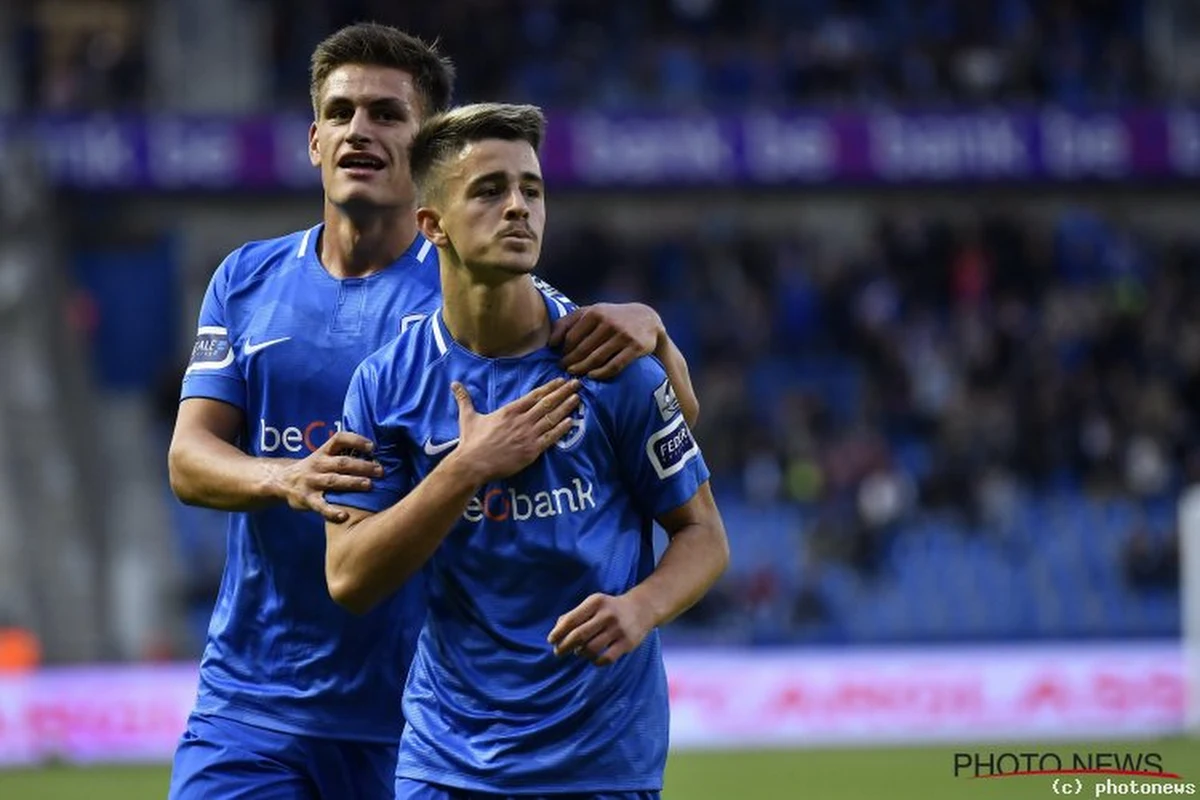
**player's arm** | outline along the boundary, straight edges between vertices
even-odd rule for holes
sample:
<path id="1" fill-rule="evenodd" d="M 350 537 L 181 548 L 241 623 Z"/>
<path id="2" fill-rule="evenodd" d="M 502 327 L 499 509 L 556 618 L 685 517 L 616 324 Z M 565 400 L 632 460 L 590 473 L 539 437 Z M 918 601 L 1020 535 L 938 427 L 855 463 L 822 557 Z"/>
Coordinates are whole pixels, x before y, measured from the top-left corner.
<path id="1" fill-rule="evenodd" d="M 728 538 L 709 483 L 705 482 L 699 488 L 696 494 L 684 505 L 658 517 L 657 521 L 667 533 L 670 541 L 653 573 L 627 593 L 631 603 L 647 612 L 652 628 L 667 624 L 698 602 L 728 567 L 730 555 Z"/>
<path id="2" fill-rule="evenodd" d="M 578 382 L 556 379 L 489 414 L 477 414 L 465 387 L 457 383 L 452 387 L 459 407 L 459 444 L 421 481 L 396 503 L 378 512 L 345 506 L 346 521 L 326 521 L 326 579 L 331 598 L 352 612 L 365 613 L 396 590 L 430 558 L 464 512 L 469 502 L 486 483 L 520 472 L 569 431 L 572 424 L 570 414 L 578 404 Z"/>
<path id="3" fill-rule="evenodd" d="M 691 381 L 689 368 L 683 354 L 667 334 L 664 326 L 660 339 L 653 352 L 662 364 L 675 391 L 682 415 L 689 426 L 695 426 L 699 418 L 699 401 Z"/>
<path id="4" fill-rule="evenodd" d="M 600 384 L 596 413 L 609 436 L 622 477 L 631 494 L 631 501 L 648 517 L 653 517 L 668 533 L 671 542 L 655 570 L 639 584 L 619 595 L 595 593 L 559 618 L 548 636 L 556 654 L 578 654 L 598 665 L 610 664 L 638 647 L 651 630 L 674 619 L 703 596 L 724 571 L 730 558 L 727 537 L 710 488 L 708 468 L 680 409 L 662 365 L 652 358 L 641 358 L 611 382 Z"/>
<path id="5" fill-rule="evenodd" d="M 600 380 L 610 380 L 639 357 L 654 354 L 663 365 L 674 389 L 683 415 L 689 425 L 694 426 L 699 416 L 699 400 L 692 385 L 686 360 L 669 336 L 661 318 L 653 308 L 639 303 L 613 304 L 601 303 L 576 309 L 555 322 L 550 339 L 551 346 L 561 346 L 564 352 L 563 365 L 570 373 Z"/>
<path id="6" fill-rule="evenodd" d="M 326 521 L 326 581 L 331 598 L 346 609 L 358 614 L 366 613 L 381 600 L 394 592 L 431 557 L 484 482 L 476 465 L 452 452 L 423 480 L 398 503 L 380 512 L 345 506 L 346 518 L 342 521 Z"/>
<path id="7" fill-rule="evenodd" d="M 215 271 L 206 290 L 199 314 L 197 336 L 183 381 L 182 396 L 168 454 L 169 481 L 174 493 L 185 503 L 232 511 L 252 510 L 285 500 L 294 509 L 317 511 L 330 519 L 345 514 L 325 503 L 322 490 L 361 488 L 377 470 L 373 463 L 348 456 L 349 450 L 370 451 L 370 443 L 361 437 L 338 433 L 305 460 L 254 458 L 236 444 L 245 429 L 247 390 L 243 369 L 235 350 L 236 334 L 231 336 L 225 298 L 235 280 L 241 251 L 233 251 Z"/>
<path id="8" fill-rule="evenodd" d="M 347 432 L 337 432 L 317 450 L 303 459 L 255 457 L 244 452 L 235 443 L 244 426 L 244 415 L 241 409 L 229 403 L 205 397 L 188 397 L 180 404 L 168 455 L 170 485 L 178 498 L 185 503 L 223 510 L 242 511 L 257 509 L 285 501 L 294 509 L 318 511 L 327 519 L 344 519 L 346 512 L 327 503 L 322 495 L 325 490 L 362 491 L 371 489 L 371 477 L 380 475 L 378 464 L 350 455 L 355 452 L 370 453 L 372 445 L 366 438 Z"/>
<path id="9" fill-rule="evenodd" d="M 729 548 L 726 532 L 707 480 L 685 504 L 657 517 L 671 539 L 656 569 L 643 581 L 622 595 L 593 594 L 577 607 L 559 618 L 548 638 L 557 655 L 574 654 L 586 657 L 598 666 L 608 665 L 635 649 L 652 630 L 673 620 L 697 602 L 719 578 L 729 564 Z"/>

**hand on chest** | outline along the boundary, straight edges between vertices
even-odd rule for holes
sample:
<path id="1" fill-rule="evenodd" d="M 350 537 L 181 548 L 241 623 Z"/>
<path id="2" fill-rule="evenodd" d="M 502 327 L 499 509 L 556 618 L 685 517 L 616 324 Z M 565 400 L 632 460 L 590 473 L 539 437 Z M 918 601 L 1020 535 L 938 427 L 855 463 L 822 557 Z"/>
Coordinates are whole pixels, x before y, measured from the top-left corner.
<path id="1" fill-rule="evenodd" d="M 544 519 L 570 513 L 579 513 L 595 507 L 595 485 L 611 461 L 603 435 L 595 420 L 592 400 L 581 396 L 581 401 L 570 415 L 570 426 L 566 433 L 525 469 L 504 479 L 491 482 L 470 502 L 464 516 L 468 522 Z M 447 391 L 447 397 L 430 398 L 421 415 L 421 422 L 412 438 L 411 449 L 417 480 L 423 479 L 460 444 L 457 403 Z M 474 399 L 477 412 L 488 414 L 523 396 L 528 390 L 553 377 L 542 375 L 500 387 L 507 391 L 497 391 L 496 383 L 486 375 L 464 375 L 452 379 L 462 381 Z"/>
<path id="2" fill-rule="evenodd" d="M 448 401 L 436 402 L 437 408 L 425 410 L 419 423 L 412 432 L 412 456 L 420 477 L 427 475 L 441 460 L 458 446 L 460 439 L 457 406 L 452 398 Z M 594 448 L 587 445 L 593 438 L 602 435 L 594 422 L 590 401 L 584 398 L 571 414 L 569 430 L 530 467 L 507 480 L 511 483 L 526 478 L 540 469 L 580 469 L 587 468 Z M 477 407 L 477 411 L 487 412 Z"/>

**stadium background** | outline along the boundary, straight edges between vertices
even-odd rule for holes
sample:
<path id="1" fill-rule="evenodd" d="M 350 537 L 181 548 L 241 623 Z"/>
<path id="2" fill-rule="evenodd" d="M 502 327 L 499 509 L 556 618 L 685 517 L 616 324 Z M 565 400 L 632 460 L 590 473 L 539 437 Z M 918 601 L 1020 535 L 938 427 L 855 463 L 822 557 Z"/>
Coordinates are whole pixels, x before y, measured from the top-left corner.
<path id="1" fill-rule="evenodd" d="M 706 600 L 668 630 L 678 751 L 666 798 L 819 796 L 1026 796 L 1047 786 L 968 786 L 953 779 L 950 753 L 987 742 L 1088 740 L 1090 748 L 1163 752 L 1169 770 L 1200 763 L 1200 746 L 1187 738 L 1180 566 L 1180 501 L 1200 476 L 1200 201 L 1199 6 L 1186 0 L 466 0 L 427 4 L 358 0 L 33 0 L 0 6 L 0 354 L 0 737 L 0 797 L 161 797 L 170 747 L 186 706 L 224 556 L 223 515 L 179 506 L 167 489 L 164 452 L 201 293 L 215 265 L 235 245 L 308 226 L 320 215 L 319 184 L 304 155 L 308 52 L 339 24 L 371 18 L 440 40 L 459 68 L 458 100 L 535 101 L 552 116 L 544 163 L 552 194 L 543 275 L 578 301 L 643 300 L 658 309 L 689 361 L 704 410 L 698 430 L 732 538 L 733 568 Z"/>

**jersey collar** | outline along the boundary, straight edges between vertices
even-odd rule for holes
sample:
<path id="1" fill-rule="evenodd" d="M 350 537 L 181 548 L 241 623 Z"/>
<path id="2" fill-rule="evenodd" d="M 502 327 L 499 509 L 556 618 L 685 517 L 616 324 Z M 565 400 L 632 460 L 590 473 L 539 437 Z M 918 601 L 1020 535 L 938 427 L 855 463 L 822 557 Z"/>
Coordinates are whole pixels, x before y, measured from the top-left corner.
<path id="1" fill-rule="evenodd" d="M 320 222 L 304 232 L 295 254 L 297 259 L 308 259 L 319 266 L 320 262 L 318 250 L 321 235 L 324 226 L 324 222 Z M 432 253 L 436 261 L 436 252 L 431 242 L 418 232 L 414 240 L 406 250 L 392 263 L 400 263 L 411 259 L 418 263 L 425 264 Z"/>
<path id="2" fill-rule="evenodd" d="M 462 351 L 481 358 L 478 354 L 472 353 L 457 343 L 450 334 L 444 323 L 441 306 L 434 313 L 432 319 L 432 330 L 434 341 L 440 355 L 445 355 L 452 346 Z M 545 284 L 535 277 L 534 283 L 545 304 L 551 325 L 569 312 L 565 305 L 545 289 Z M 542 348 L 535 353 L 547 348 Z"/>

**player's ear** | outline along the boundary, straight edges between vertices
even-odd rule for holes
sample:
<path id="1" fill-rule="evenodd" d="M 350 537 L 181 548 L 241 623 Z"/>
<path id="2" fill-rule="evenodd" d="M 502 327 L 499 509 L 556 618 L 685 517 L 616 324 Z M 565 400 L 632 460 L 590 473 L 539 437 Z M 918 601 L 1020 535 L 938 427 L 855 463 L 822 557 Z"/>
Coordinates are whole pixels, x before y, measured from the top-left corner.
<path id="1" fill-rule="evenodd" d="M 308 149 L 311 165 L 315 167 L 319 167 L 321 162 L 320 159 L 320 154 L 317 136 L 317 125 L 315 121 L 310 124 L 308 143 Z"/>
<path id="2" fill-rule="evenodd" d="M 427 207 L 422 207 L 417 210 L 416 216 L 418 227 L 422 234 L 436 247 L 446 247 L 449 243 L 449 239 L 442 227 L 442 219 L 440 214 L 434 209 Z"/>

